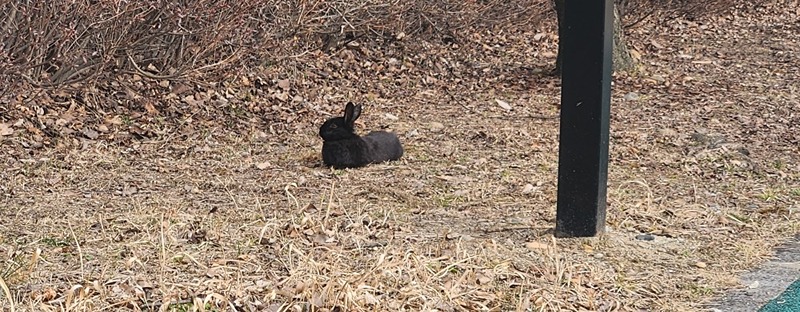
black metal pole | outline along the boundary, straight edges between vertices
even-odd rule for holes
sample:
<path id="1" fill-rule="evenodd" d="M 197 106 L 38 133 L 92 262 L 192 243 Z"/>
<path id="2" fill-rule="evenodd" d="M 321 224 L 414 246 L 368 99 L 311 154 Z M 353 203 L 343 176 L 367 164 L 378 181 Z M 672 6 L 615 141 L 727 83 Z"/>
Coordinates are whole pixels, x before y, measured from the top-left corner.
<path id="1" fill-rule="evenodd" d="M 559 158 L 557 220 L 555 233 L 556 237 L 581 237 L 594 236 L 604 231 L 606 212 L 611 72 L 612 68 L 613 0 L 565 1 L 564 13 L 565 27 L 561 32 L 560 44 L 563 49 Z"/>

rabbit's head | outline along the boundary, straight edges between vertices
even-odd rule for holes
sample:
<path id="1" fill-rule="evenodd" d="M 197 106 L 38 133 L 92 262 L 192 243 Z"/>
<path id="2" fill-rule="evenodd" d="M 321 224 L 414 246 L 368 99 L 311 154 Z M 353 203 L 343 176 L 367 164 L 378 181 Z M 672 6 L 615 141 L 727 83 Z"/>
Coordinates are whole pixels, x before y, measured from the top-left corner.
<path id="1" fill-rule="evenodd" d="M 361 113 L 361 105 L 355 105 L 351 102 L 348 102 L 345 108 L 344 117 L 337 117 L 329 119 L 320 127 L 319 134 L 322 139 L 326 141 L 333 141 L 353 138 L 358 137 L 354 130 L 354 123 Z"/>

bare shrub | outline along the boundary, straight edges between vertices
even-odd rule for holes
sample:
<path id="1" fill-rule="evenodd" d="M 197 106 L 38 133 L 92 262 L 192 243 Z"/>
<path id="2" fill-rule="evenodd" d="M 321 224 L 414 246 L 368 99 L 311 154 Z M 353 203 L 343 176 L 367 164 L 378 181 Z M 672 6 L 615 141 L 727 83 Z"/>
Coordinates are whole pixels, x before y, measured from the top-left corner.
<path id="1" fill-rule="evenodd" d="M 334 50 L 353 40 L 371 40 L 385 43 L 411 36 L 432 40 L 457 41 L 483 29 L 518 27 L 528 27 L 553 16 L 551 0 L 477 0 L 389 1 L 367 0 L 259 0 L 247 1 L 177 0 L 110 0 L 100 1 L 88 0 L 20 1 L 0 0 L 0 80 L 6 85 L 22 81 L 37 87 L 56 87 L 81 82 L 91 82 L 104 74 L 135 73 L 154 79 L 174 79 L 194 74 L 200 79 L 214 79 L 214 74 L 227 73 L 233 68 L 277 62 L 284 58 L 316 50 Z M 730 0 L 701 1 L 697 0 L 616 0 L 628 26 L 651 16 L 694 16 L 719 13 L 738 5 Z"/>
<path id="2" fill-rule="evenodd" d="M 548 0 L 486 1 L 461 1 L 447 0 L 425 1 L 332 1 L 312 0 L 196 1 L 136 0 L 128 1 L 56 0 L 52 1 L 2 1 L 0 5 L 3 14 L 0 18 L 0 57 L 3 61 L 0 72 L 7 80 L 9 76 L 20 78 L 37 87 L 57 87 L 98 77 L 103 73 L 136 72 L 149 78 L 169 79 L 193 73 L 206 74 L 225 71 L 228 67 L 268 62 L 296 53 L 316 49 L 330 49 L 359 38 L 394 40 L 408 34 L 452 39 L 476 27 L 492 27 L 505 24 L 525 24 L 538 19 L 549 11 Z"/>
<path id="3" fill-rule="evenodd" d="M 171 76 L 191 70 L 210 69 L 237 55 L 245 45 L 242 26 L 249 16 L 241 13 L 250 11 L 267 1 L 94 1 L 84 0 L 80 1 L 29 1 L 25 2 L 9 1 L 3 4 L 2 51 L 11 68 L 2 68 L 6 72 L 10 70 L 34 85 L 43 86 L 62 85 L 84 80 L 103 72 L 135 70 L 149 76 Z"/>
<path id="4" fill-rule="evenodd" d="M 721 14 L 728 12 L 740 6 L 752 6 L 765 3 L 771 0 L 761 0 L 746 2 L 746 3 L 730 0 L 615 0 L 615 3 L 619 9 L 625 21 L 626 27 L 631 27 L 650 17 L 657 17 L 663 20 L 668 20 L 675 17 L 679 17 L 697 18 L 710 15 Z"/>

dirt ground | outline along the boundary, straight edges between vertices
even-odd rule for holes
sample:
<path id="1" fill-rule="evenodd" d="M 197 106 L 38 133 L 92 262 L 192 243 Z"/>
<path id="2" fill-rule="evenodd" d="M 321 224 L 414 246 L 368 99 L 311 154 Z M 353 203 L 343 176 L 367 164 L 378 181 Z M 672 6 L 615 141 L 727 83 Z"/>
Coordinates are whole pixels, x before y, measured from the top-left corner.
<path id="1" fill-rule="evenodd" d="M 30 121 L 3 116 L 0 182 L 0 311 L 698 311 L 727 288 L 740 287 L 737 276 L 769 258 L 773 247 L 800 232 L 800 100 L 797 80 L 800 69 L 800 8 L 784 5 L 693 21 L 679 20 L 633 29 L 629 37 L 642 66 L 632 73 L 616 75 L 613 87 L 607 233 L 600 238 L 554 239 L 560 81 L 545 74 L 553 64 L 557 45 L 552 27 L 536 30 L 487 30 L 463 44 L 410 42 L 382 48 L 356 44 L 332 54 L 314 52 L 241 75 L 228 83 L 188 88 L 130 75 L 131 88 L 164 88 L 165 92 L 140 94 L 141 110 L 124 114 L 66 103 L 53 111 L 51 128 L 70 135 L 52 138 L 27 126 Z M 361 132 L 384 128 L 399 134 L 407 152 L 400 161 L 351 170 L 335 170 L 321 166 L 318 126 L 332 114 L 339 115 L 349 99 L 365 105 L 358 127 Z M 4 98 L 10 110 L 37 109 L 21 107 Z M 178 114 L 177 123 L 162 118 Z M 192 105 L 212 107 L 191 111 Z"/>

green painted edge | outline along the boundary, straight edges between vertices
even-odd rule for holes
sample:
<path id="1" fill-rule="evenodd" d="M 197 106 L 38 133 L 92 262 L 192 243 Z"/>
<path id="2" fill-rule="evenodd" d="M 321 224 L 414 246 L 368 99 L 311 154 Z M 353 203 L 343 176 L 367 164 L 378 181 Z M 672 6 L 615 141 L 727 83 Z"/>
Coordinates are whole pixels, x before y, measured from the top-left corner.
<path id="1" fill-rule="evenodd" d="M 780 295 L 769 302 L 760 309 L 759 312 L 795 312 L 800 311 L 800 280 L 797 280 L 792 284 Z"/>

